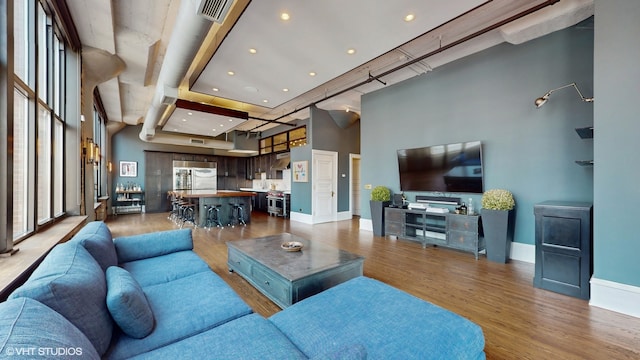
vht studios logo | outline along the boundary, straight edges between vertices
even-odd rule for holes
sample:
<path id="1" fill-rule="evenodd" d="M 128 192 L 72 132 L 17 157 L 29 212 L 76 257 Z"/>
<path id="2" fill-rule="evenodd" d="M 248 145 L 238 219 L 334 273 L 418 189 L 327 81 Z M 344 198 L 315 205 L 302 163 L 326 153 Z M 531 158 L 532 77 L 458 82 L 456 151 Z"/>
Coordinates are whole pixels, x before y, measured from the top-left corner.
<path id="1" fill-rule="evenodd" d="M 4 353 L 8 356 L 76 356 L 82 356 L 83 353 L 82 348 L 78 347 L 7 347 Z"/>

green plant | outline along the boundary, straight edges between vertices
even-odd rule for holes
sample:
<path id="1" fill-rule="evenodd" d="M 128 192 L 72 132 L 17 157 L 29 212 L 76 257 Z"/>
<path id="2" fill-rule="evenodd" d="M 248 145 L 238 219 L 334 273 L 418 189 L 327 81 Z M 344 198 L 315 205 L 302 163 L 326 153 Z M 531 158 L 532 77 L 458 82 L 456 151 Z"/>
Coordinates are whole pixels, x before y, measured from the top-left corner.
<path id="1" fill-rule="evenodd" d="M 377 186 L 372 190 L 371 195 L 371 200 L 376 201 L 390 201 L 391 197 L 391 193 L 390 189 L 384 186 Z"/>
<path id="2" fill-rule="evenodd" d="M 481 202 L 482 208 L 492 210 L 512 210 L 515 205 L 515 201 L 511 192 L 507 190 L 501 189 L 491 189 L 484 192 Z"/>

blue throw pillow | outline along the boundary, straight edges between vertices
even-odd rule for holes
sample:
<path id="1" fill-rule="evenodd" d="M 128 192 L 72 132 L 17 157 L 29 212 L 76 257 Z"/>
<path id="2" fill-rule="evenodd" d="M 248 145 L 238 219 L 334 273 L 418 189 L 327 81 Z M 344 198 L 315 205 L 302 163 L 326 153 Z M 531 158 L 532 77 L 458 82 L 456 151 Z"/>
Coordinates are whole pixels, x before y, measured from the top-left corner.
<path id="1" fill-rule="evenodd" d="M 116 266 L 111 266 L 106 270 L 107 294 L 106 299 L 107 307 L 115 322 L 125 334 L 131 337 L 140 339 L 145 337 L 151 333 L 154 327 L 154 317 L 152 311 L 145 295 L 137 281 L 126 270 Z"/>

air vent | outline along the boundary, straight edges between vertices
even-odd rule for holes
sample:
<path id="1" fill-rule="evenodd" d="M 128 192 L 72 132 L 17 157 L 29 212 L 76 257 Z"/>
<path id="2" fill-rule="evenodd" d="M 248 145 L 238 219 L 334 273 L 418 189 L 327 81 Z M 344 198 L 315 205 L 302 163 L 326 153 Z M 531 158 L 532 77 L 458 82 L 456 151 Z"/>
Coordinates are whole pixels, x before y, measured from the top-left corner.
<path id="1" fill-rule="evenodd" d="M 200 0 L 197 13 L 202 16 L 214 22 L 222 23 L 227 13 L 233 2 L 233 0 Z"/>
<path id="2" fill-rule="evenodd" d="M 190 138 L 190 143 L 193 144 L 203 145 L 205 144 L 205 140 L 204 139 Z"/>

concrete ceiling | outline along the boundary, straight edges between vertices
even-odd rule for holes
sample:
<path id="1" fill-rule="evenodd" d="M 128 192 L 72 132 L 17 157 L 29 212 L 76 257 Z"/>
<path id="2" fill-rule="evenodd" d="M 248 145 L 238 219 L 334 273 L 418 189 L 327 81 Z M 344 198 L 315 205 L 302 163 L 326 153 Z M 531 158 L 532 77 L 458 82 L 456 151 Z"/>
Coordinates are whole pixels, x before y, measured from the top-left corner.
<path id="1" fill-rule="evenodd" d="M 230 131 L 259 132 L 281 124 L 309 117 L 308 107 L 313 104 L 327 110 L 347 110 L 359 113 L 361 95 L 418 75 L 422 75 L 443 64 L 506 41 L 517 44 L 575 24 L 593 15 L 593 0 L 492 0 L 419 0 L 377 1 L 366 0 L 301 2 L 293 0 L 263 1 L 235 0 L 222 23 L 209 21 L 196 13 L 201 0 L 66 0 L 84 49 L 99 49 L 118 56 L 126 65 L 117 77 L 97 85 L 110 124 L 133 125 L 144 124 L 140 139 L 152 141 L 156 132 L 162 132 L 165 139 L 196 136 L 214 138 Z M 189 111 L 175 107 L 167 93 L 189 101 L 246 112 L 249 119 L 231 118 L 213 111 Z M 404 19 L 409 13 L 415 17 L 411 22 Z M 290 14 L 288 20 L 281 20 L 282 13 Z"/>

